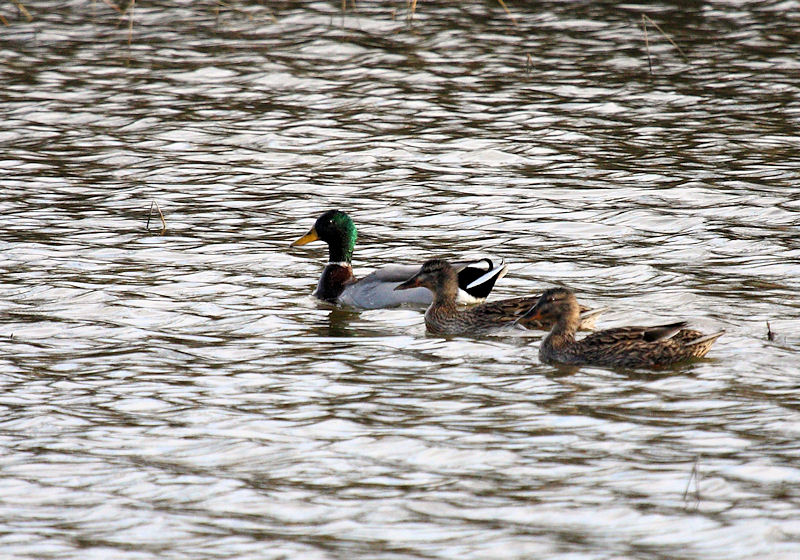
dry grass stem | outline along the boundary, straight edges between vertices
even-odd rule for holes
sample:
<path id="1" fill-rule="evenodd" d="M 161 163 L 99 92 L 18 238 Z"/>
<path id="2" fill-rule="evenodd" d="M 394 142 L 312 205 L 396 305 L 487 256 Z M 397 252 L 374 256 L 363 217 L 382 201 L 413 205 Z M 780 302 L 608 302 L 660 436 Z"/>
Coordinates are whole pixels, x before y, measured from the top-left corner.
<path id="1" fill-rule="evenodd" d="M 694 496 L 696 504 L 698 506 L 701 498 L 699 487 L 699 457 L 696 457 L 689 479 L 687 482 L 687 486 L 683 494 L 683 499 L 685 504 L 687 504 L 691 486 L 692 480 L 694 480 L 695 484 L 695 489 Z"/>
<path id="2" fill-rule="evenodd" d="M 688 62 L 688 57 L 680 47 L 665 33 L 661 27 L 648 16 L 646 14 L 642 14 L 643 23 L 648 22 L 656 28 L 662 35 L 668 41 L 677 49 L 686 62 Z M 646 35 L 646 29 L 645 32 Z"/>
<path id="3" fill-rule="evenodd" d="M 412 21 L 415 13 L 416 8 L 417 0 L 409 0 L 410 5 L 408 18 L 407 18 L 409 22 Z"/>
<path id="4" fill-rule="evenodd" d="M 152 216 L 152 213 L 155 202 L 155 200 L 151 201 L 151 206 L 149 211 L 147 220 L 146 225 L 146 230 L 149 231 L 149 226 L 150 220 Z"/>
<path id="5" fill-rule="evenodd" d="M 129 6 L 130 10 L 129 32 L 128 37 L 128 47 L 130 48 L 132 40 L 132 30 L 133 26 L 134 14 L 135 0 L 131 0 L 131 2 Z"/>
<path id="6" fill-rule="evenodd" d="M 117 21 L 117 26 L 121 25 L 128 11 L 132 9 L 133 2 L 132 2 L 128 4 L 124 10 L 119 10 L 120 15 Z"/>
<path id="7" fill-rule="evenodd" d="M 499 3 L 502 7 L 512 22 L 514 26 L 514 27 L 518 27 L 517 21 L 516 20 L 507 7 L 504 1 L 505 0 L 498 0 Z"/>
<path id="8" fill-rule="evenodd" d="M 1 14 L 0 15 L 0 23 L 1 21 L 4 25 L 8 26 L 9 24 L 8 20 Z"/>
<path id="9" fill-rule="evenodd" d="M 12 0 L 12 1 L 20 12 L 24 15 L 28 22 L 34 21 L 32 16 L 25 7 L 20 0 Z"/>
<path id="10" fill-rule="evenodd" d="M 642 14 L 642 24 L 646 48 L 648 64 L 649 69 L 649 73 L 652 74 L 652 66 L 649 45 L 649 41 L 648 37 L 646 20 L 644 14 Z"/>
<path id="11" fill-rule="evenodd" d="M 167 227 L 165 219 L 160 207 L 155 199 L 151 202 L 150 212 L 149 210 L 146 226 L 146 230 L 149 231 L 149 225 L 153 212 L 153 208 L 155 207 L 160 217 L 162 224 L 162 228 L 159 235 L 163 235 L 166 231 Z"/>

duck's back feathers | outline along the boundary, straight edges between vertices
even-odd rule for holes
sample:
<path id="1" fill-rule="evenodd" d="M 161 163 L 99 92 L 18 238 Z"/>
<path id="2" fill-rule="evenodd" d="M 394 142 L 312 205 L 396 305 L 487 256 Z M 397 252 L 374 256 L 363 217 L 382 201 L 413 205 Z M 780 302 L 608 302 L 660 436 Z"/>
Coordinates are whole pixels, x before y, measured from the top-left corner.
<path id="1" fill-rule="evenodd" d="M 664 367 L 693 358 L 699 358 L 706 355 L 715 341 L 725 332 L 723 331 L 708 335 L 695 330 L 683 328 L 687 322 L 680 322 L 652 327 L 625 327 L 605 330 L 591 334 L 579 341 L 571 341 L 565 345 L 543 343 L 540 349 L 540 356 L 543 361 L 552 361 L 578 365 L 585 364 L 615 367 L 646 368 Z"/>
<path id="2" fill-rule="evenodd" d="M 538 299 L 538 296 L 512 298 L 485 303 L 465 309 L 432 306 L 426 313 L 426 324 L 431 332 L 441 334 L 461 334 L 474 335 L 499 334 L 512 328 L 521 328 L 529 330 L 546 330 L 552 327 L 552 321 L 530 319 L 525 316 Z M 580 329 L 591 330 L 596 318 L 606 309 L 591 310 L 582 306 Z"/>
<path id="3" fill-rule="evenodd" d="M 580 342 L 590 344 L 611 344 L 630 341 L 653 342 L 668 338 L 674 335 L 687 325 L 687 322 L 682 321 L 674 323 L 662 325 L 645 327 L 633 326 L 614 328 L 605 330 L 589 335 Z"/>

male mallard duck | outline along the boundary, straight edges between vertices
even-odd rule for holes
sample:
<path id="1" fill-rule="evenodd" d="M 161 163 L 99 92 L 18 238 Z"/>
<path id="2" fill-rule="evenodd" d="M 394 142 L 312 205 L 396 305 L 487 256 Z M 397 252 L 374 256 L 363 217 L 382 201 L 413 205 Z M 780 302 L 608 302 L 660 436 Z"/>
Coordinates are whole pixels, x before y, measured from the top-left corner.
<path id="1" fill-rule="evenodd" d="M 329 250 L 329 261 L 322 273 L 317 287 L 313 295 L 321 300 L 366 309 L 372 309 L 397 306 L 406 303 L 428 305 L 433 300 L 430 292 L 422 288 L 402 293 L 393 290 L 396 286 L 420 270 L 419 265 L 391 265 L 381 268 L 358 280 L 353 275 L 351 260 L 357 236 L 357 230 L 350 217 L 343 211 L 331 210 L 321 214 L 309 232 L 290 245 L 299 246 L 318 240 L 327 242 Z M 458 271 L 456 302 L 464 304 L 478 303 L 486 298 L 499 278 L 505 275 L 507 267 L 502 261 L 497 267 L 489 258 L 476 261 L 455 263 Z M 487 268 L 481 268 L 484 262 Z"/>
<path id="2" fill-rule="evenodd" d="M 405 282 L 396 287 L 395 290 L 404 290 L 425 287 L 433 293 L 433 302 L 425 313 L 425 322 L 428 331 L 435 334 L 450 335 L 476 335 L 491 334 L 516 327 L 531 329 L 549 328 L 554 323 L 550 321 L 526 317 L 526 313 L 538 302 L 538 296 L 520 297 L 482 304 L 461 310 L 456 307 L 458 280 L 455 269 L 445 260 L 433 259 L 424 263 L 420 271 Z M 581 317 L 580 328 L 591 329 L 595 319 L 604 309 L 590 311 L 584 307 L 585 312 Z"/>
<path id="3" fill-rule="evenodd" d="M 565 288 L 554 288 L 545 291 L 527 315 L 528 319 L 551 321 L 556 323 L 540 345 L 539 356 L 543 362 L 554 362 L 572 365 L 593 365 L 634 368 L 640 367 L 653 368 L 667 366 L 677 362 L 705 356 L 714 342 L 724 331 L 706 335 L 698 331 L 684 328 L 688 324 L 684 321 L 651 327 L 622 327 L 595 332 L 578 341 L 573 337 L 579 326 L 579 306 L 573 293 Z"/>

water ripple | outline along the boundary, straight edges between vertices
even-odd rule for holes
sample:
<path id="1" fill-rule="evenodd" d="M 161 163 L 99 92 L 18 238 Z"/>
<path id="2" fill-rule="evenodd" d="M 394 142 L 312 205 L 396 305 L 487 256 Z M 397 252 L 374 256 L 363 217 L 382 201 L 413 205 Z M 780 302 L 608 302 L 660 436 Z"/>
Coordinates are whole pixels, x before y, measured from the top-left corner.
<path id="1" fill-rule="evenodd" d="M 0 250 L 0 479 L 3 552 L 18 558 L 340 558 L 795 558 L 799 549 L 796 353 L 800 350 L 797 122 L 796 17 L 786 2 L 536 5 L 509 4 L 518 28 L 495 2 L 419 3 L 413 19 L 397 2 L 359 3 L 342 15 L 340 2 L 242 4 L 235 7 L 136 5 L 131 47 L 125 23 L 107 4 L 37 7 L 31 24 L 6 10 L 2 38 Z M 602 326 L 689 318 L 699 329 L 727 329 L 707 359 L 659 373 L 553 368 L 537 361 L 538 337 L 443 339 L 426 335 L 418 308 L 356 312 L 320 304 L 309 296 L 327 256 L 322 246 L 287 249 L 323 209 L 347 209 L 360 228 L 354 263 L 358 274 L 388 263 L 417 263 L 433 256 L 502 255 L 511 265 L 493 298 L 536 293 L 549 285 L 568 284 L 589 304 L 610 306 Z M 651 74 L 640 26 L 644 11 L 684 49 L 687 59 L 650 27 Z M 166 215 L 167 231 L 159 236 L 160 218 L 144 226 L 154 197 Z"/>

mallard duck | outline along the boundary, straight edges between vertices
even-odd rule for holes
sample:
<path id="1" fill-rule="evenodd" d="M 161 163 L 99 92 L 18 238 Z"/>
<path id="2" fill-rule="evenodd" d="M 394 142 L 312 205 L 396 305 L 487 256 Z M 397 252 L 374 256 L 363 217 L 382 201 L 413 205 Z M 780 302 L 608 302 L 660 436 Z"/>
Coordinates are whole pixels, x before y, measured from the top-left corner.
<path id="1" fill-rule="evenodd" d="M 528 313 L 525 318 L 554 322 L 553 328 L 541 343 L 539 356 L 542 361 L 573 365 L 597 365 L 611 367 L 640 368 L 659 368 L 686 360 L 705 356 L 714 342 L 724 331 L 706 335 L 698 331 L 686 328 L 687 321 L 648 327 L 622 327 L 595 332 L 576 342 L 574 337 L 579 325 L 579 306 L 573 293 L 564 287 L 545 290 L 536 304 Z"/>
<path id="2" fill-rule="evenodd" d="M 456 270 L 446 260 L 434 259 L 425 262 L 419 272 L 395 288 L 395 290 L 426 288 L 433 293 L 433 301 L 425 313 L 425 322 L 428 332 L 445 335 L 475 335 L 494 334 L 517 327 L 528 329 L 546 329 L 553 325 L 552 321 L 526 317 L 526 313 L 538 302 L 538 296 L 521 297 L 480 304 L 466 309 L 459 309 L 456 304 L 458 285 Z M 580 320 L 581 328 L 591 329 L 595 319 L 604 309 L 590 311 L 585 308 Z"/>
<path id="3" fill-rule="evenodd" d="M 326 242 L 329 249 L 329 261 L 323 271 L 313 296 L 325 301 L 363 309 L 371 309 L 392 307 L 407 303 L 422 305 L 429 305 L 433 299 L 430 292 L 423 288 L 401 292 L 394 291 L 395 287 L 420 270 L 420 265 L 391 265 L 383 267 L 360 279 L 354 277 L 351 262 L 357 236 L 357 230 L 351 218 L 343 211 L 331 210 L 322 214 L 306 234 L 290 245 L 299 246 L 318 240 Z M 483 301 L 492 290 L 497 280 L 505 275 L 508 266 L 501 261 L 498 266 L 491 260 L 486 258 L 477 261 L 456 263 L 457 275 L 457 288 L 456 301 L 461 304 L 473 304 Z"/>

